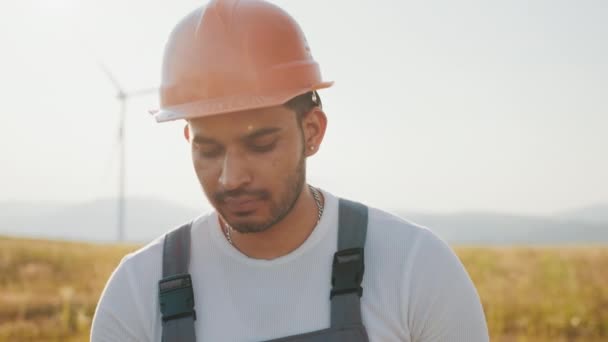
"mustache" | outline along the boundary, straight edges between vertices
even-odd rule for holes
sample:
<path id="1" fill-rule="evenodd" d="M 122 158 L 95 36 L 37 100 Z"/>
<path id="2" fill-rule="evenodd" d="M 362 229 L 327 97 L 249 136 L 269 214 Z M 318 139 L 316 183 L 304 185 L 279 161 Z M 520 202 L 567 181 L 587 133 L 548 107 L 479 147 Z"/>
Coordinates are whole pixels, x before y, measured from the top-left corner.
<path id="1" fill-rule="evenodd" d="M 235 189 L 233 190 L 219 191 L 215 193 L 213 197 L 214 197 L 215 201 L 220 202 L 225 202 L 226 198 L 231 198 L 243 196 L 248 196 L 258 198 L 264 200 L 270 198 L 270 195 L 268 191 L 262 190 Z"/>

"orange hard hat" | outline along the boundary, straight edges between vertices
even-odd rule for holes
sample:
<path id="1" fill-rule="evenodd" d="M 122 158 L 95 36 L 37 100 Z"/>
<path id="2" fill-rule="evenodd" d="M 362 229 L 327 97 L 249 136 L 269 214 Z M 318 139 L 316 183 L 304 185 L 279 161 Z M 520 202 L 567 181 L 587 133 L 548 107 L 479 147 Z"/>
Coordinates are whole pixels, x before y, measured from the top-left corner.
<path id="1" fill-rule="evenodd" d="M 165 48 L 160 95 L 161 108 L 153 113 L 158 122 L 194 118 L 217 114 L 281 105 L 299 95 L 331 86 L 334 82 L 322 82 L 319 66 L 312 57 L 307 41 L 299 26 L 291 16 L 277 6 L 261 0 L 212 0 L 207 5 L 193 11 L 178 23 L 171 34 Z"/>

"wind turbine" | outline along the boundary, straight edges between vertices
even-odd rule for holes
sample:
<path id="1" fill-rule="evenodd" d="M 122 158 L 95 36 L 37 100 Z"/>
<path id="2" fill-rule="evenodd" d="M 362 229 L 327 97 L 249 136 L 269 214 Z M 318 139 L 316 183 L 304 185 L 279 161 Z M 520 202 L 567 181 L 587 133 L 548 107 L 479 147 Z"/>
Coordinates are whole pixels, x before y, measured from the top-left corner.
<path id="1" fill-rule="evenodd" d="M 98 62 L 100 67 L 115 87 L 117 92 L 116 97 L 120 103 L 118 135 L 119 153 L 119 177 L 118 181 L 119 187 L 118 191 L 117 226 L 118 241 L 122 242 L 125 238 L 125 209 L 126 163 L 125 140 L 126 131 L 125 130 L 125 124 L 126 106 L 129 99 L 137 96 L 141 96 L 157 92 L 158 88 L 151 88 L 143 89 L 127 92 L 120 84 L 106 66 L 102 63 Z"/>

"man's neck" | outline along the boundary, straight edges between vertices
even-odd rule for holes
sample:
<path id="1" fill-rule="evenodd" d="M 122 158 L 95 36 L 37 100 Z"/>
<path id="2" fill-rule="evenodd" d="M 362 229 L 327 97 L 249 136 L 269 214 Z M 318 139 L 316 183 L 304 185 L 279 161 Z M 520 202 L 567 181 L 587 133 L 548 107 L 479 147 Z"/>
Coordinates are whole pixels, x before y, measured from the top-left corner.
<path id="1" fill-rule="evenodd" d="M 231 234 L 231 238 L 234 246 L 250 258 L 270 260 L 288 254 L 303 244 L 313 231 L 318 221 L 318 210 L 317 205 L 309 187 L 306 184 L 292 209 L 282 220 L 263 232 L 243 234 L 233 230 Z M 323 201 L 322 194 L 321 201 Z"/>

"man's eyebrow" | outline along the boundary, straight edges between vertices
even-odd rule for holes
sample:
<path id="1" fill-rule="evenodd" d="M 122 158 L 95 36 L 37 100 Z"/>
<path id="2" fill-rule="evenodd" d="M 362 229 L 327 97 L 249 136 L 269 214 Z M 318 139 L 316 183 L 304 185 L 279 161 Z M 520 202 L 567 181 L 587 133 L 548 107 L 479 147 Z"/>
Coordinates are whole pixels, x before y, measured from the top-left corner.
<path id="1" fill-rule="evenodd" d="M 260 137 L 274 133 L 275 133 L 281 130 L 281 128 L 277 127 L 266 127 L 268 128 L 263 128 L 255 131 L 243 137 L 242 140 L 245 140 L 249 141 L 254 140 Z"/>
<path id="2" fill-rule="evenodd" d="M 282 129 L 278 127 L 266 127 L 268 128 L 263 128 L 255 131 L 242 137 L 241 140 L 245 141 L 249 141 L 254 140 L 260 137 L 274 133 L 276 133 Z M 198 144 L 222 144 L 215 139 L 198 134 L 193 137 L 193 143 Z"/>
<path id="3" fill-rule="evenodd" d="M 212 138 L 207 137 L 200 135 L 195 135 L 193 138 L 193 142 L 197 144 L 218 144 L 220 143 L 216 140 Z"/>

